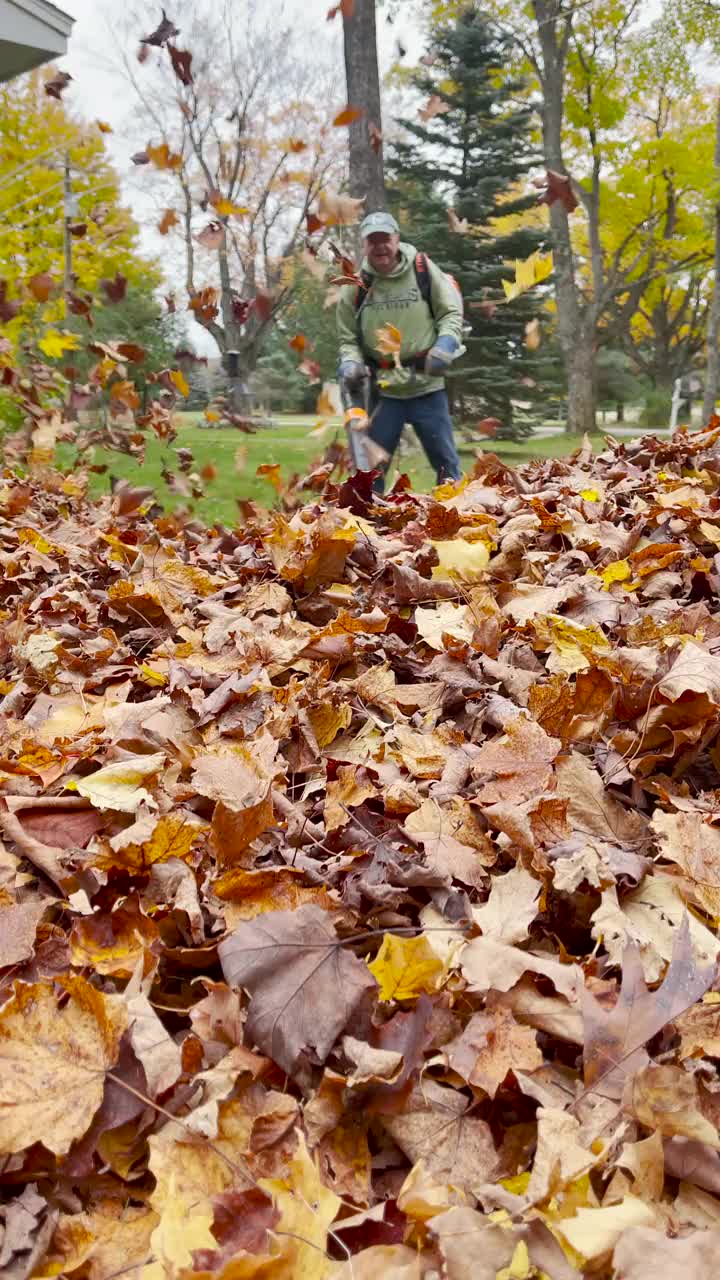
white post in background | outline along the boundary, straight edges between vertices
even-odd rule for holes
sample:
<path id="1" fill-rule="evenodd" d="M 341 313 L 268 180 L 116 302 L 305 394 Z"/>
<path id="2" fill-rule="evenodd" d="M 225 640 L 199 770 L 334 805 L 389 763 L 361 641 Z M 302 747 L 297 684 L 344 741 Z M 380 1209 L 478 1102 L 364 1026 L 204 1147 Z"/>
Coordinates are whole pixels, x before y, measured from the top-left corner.
<path id="1" fill-rule="evenodd" d="M 669 427 L 670 433 L 673 434 L 676 429 L 681 399 L 681 378 L 677 378 L 674 382 L 671 406 L 671 413 Z"/>

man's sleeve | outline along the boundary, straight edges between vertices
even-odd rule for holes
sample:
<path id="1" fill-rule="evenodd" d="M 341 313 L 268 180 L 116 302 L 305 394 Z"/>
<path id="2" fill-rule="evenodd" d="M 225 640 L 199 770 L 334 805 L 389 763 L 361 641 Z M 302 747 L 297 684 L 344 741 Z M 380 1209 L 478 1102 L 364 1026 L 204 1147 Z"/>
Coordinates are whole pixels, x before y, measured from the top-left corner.
<path id="1" fill-rule="evenodd" d="M 430 278 L 432 307 L 438 336 L 449 336 L 457 340 L 458 346 L 462 344 L 463 316 L 461 298 L 453 282 L 440 269 L 434 262 L 428 260 Z"/>
<path id="2" fill-rule="evenodd" d="M 364 363 L 364 357 L 357 340 L 357 318 L 354 304 L 355 290 L 347 285 L 340 288 L 340 295 L 336 308 L 337 331 L 338 337 L 340 361 L 349 360 Z"/>

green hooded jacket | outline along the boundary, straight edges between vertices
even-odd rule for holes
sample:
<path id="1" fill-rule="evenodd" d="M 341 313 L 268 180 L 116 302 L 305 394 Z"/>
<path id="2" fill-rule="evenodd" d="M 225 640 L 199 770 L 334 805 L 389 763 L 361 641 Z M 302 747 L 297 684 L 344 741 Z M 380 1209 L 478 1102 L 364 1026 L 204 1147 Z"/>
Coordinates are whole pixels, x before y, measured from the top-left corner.
<path id="1" fill-rule="evenodd" d="M 372 279 L 360 316 L 363 351 L 358 341 L 358 314 L 355 307 L 357 286 L 343 286 L 337 306 L 337 324 L 341 360 L 364 362 L 368 355 L 383 358 L 377 348 L 375 335 L 378 329 L 389 323 L 396 326 L 402 335 L 401 359 L 407 359 L 430 349 L 440 335 L 450 335 L 461 345 L 463 320 L 461 299 L 452 281 L 428 258 L 433 313 L 421 296 L 414 270 L 416 248 L 408 243 L 400 243 L 398 264 L 388 276 L 376 274 L 365 259 L 361 267 Z M 428 394 L 444 387 L 443 377 L 428 377 L 421 371 L 388 369 L 378 372 L 381 394 L 390 398 L 403 399 Z"/>

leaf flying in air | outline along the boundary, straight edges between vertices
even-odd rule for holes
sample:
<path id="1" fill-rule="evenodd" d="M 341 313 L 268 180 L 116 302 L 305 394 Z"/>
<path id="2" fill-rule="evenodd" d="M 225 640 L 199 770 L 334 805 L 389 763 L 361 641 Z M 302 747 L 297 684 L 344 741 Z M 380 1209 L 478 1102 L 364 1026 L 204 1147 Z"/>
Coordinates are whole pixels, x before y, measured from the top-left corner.
<path id="1" fill-rule="evenodd" d="M 166 42 L 173 39 L 180 34 L 180 29 L 176 27 L 172 21 L 167 17 L 164 7 L 161 11 L 162 16 L 161 21 L 158 26 L 149 36 L 141 38 L 140 43 L 144 45 L 159 47 L 163 46 Z"/>

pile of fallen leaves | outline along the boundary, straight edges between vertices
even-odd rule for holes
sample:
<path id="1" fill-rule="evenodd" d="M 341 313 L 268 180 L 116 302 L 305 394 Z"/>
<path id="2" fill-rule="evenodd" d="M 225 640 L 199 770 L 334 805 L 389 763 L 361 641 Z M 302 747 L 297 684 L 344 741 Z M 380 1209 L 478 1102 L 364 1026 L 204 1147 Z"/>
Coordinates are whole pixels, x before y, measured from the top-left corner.
<path id="1" fill-rule="evenodd" d="M 291 515 L 245 507 L 242 528 L 209 530 L 147 508 L 147 495 L 124 486 L 91 505 L 73 480 L 45 468 L 0 480 L 1 677 L 0 1022 L 0 1270 L 5 1278 L 188 1280 L 332 1276 L 493 1280 L 568 1280 L 583 1273 L 637 1280 L 714 1277 L 720 1248 L 720 992 L 715 989 L 720 914 L 720 627 L 720 430 L 635 442 L 513 470 L 484 454 L 468 483 L 420 497 L 400 483 L 376 500 L 361 475 Z"/>

